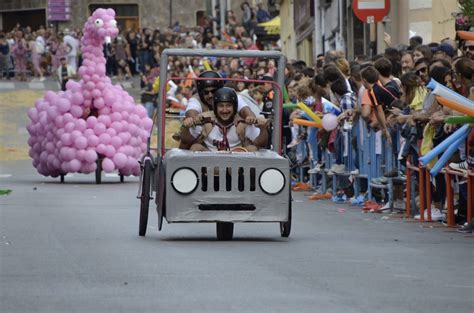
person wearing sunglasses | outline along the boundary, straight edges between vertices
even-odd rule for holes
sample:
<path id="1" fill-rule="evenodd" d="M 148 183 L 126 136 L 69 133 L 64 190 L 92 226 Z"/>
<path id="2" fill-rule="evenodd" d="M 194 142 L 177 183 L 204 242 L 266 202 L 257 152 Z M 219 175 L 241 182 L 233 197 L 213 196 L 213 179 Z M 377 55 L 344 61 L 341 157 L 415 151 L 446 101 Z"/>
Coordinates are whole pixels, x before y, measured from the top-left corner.
<path id="1" fill-rule="evenodd" d="M 474 60 L 474 40 L 467 40 L 464 42 L 463 49 L 463 55 L 470 58 Z"/>
<path id="2" fill-rule="evenodd" d="M 221 76 L 218 72 L 212 71 L 204 71 L 198 76 L 202 79 L 196 81 L 198 95 L 195 95 L 189 99 L 185 113 L 185 117 L 183 121 L 183 126 L 187 128 L 192 127 L 202 122 L 202 116 L 200 113 L 211 111 L 213 111 L 214 103 L 214 96 L 216 91 L 224 86 L 223 80 L 219 80 Z M 238 97 L 238 105 L 237 112 L 247 123 L 252 124 L 256 122 L 257 120 L 256 116 L 241 97 Z M 185 138 L 181 138 L 180 148 L 188 150 L 192 142 L 188 142 Z"/>
<path id="3" fill-rule="evenodd" d="M 427 84 L 429 81 L 429 66 L 430 60 L 427 58 L 421 58 L 415 62 L 415 72 L 418 77 L 420 77 L 423 83 L 423 84 Z"/>

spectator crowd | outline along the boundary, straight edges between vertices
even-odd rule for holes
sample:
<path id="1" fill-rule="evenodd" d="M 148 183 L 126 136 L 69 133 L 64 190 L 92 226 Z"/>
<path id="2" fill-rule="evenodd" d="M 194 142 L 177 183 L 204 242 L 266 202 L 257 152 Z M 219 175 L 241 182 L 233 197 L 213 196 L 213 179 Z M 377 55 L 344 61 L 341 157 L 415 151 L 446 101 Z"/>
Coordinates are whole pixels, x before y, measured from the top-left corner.
<path id="1" fill-rule="evenodd" d="M 426 85 L 432 79 L 468 99 L 474 100 L 474 41 L 450 38 L 437 42 L 426 42 L 419 36 L 412 37 L 406 45 L 393 45 L 388 34 L 384 38 L 387 46 L 383 53 L 371 56 L 359 55 L 349 61 L 343 51 L 332 50 L 318 56 L 313 65 L 300 60 L 289 60 L 285 70 L 286 104 L 301 102 L 318 114 L 332 113 L 337 116 L 337 129 L 328 130 L 298 125 L 294 120 L 306 114 L 298 109 L 284 109 L 284 137 L 286 150 L 302 179 L 294 190 L 316 189 L 321 186 L 309 186 L 310 176 L 320 176 L 323 171 L 328 175 L 348 174 L 346 179 L 339 179 L 332 196 L 337 196 L 335 200 L 348 199 L 354 195 L 351 178 L 361 174 L 356 137 L 361 137 L 364 128 L 389 146 L 394 160 L 381 177 L 375 177 L 373 183 L 384 184 L 388 178 L 405 179 L 404 174 L 408 163 L 418 165 L 418 158 L 435 147 L 456 130 L 459 125 L 445 124 L 445 118 L 462 114 L 439 104 L 433 97 Z M 164 29 L 123 30 L 112 44 L 103 46 L 107 64 L 107 75 L 127 80 L 136 75 L 140 76 L 143 103 L 151 117 L 156 106 L 157 84 L 161 51 L 174 47 L 189 48 L 254 50 L 279 49 L 276 42 L 256 42 L 253 37 L 257 23 L 267 21 L 272 17 L 260 6 L 254 10 L 246 1 L 242 6 L 242 20 L 238 21 L 233 11 L 226 11 L 225 29 L 214 33 L 212 27 L 220 25 L 220 15 L 207 19 L 200 26 L 189 28 L 178 24 Z M 81 30 L 57 32 L 50 28 L 41 28 L 35 31 L 17 24 L 14 30 L 0 33 L 0 79 L 28 80 L 27 72 L 41 82 L 47 74 L 70 79 L 81 62 L 80 47 Z M 273 80 L 276 72 L 275 60 L 244 58 L 215 58 L 173 57 L 168 66 L 169 77 L 193 78 L 206 70 L 214 70 L 224 78 L 251 80 L 262 80 L 262 84 L 239 82 L 232 85 L 237 93 L 250 97 L 263 111 L 273 92 L 272 84 L 263 82 Z M 169 80 L 167 94 L 168 106 L 185 111 L 188 101 L 197 90 L 192 80 Z M 448 165 L 453 170 L 466 174 L 474 166 L 474 130 L 472 126 L 468 138 Z M 446 180 L 440 173 L 432 180 L 433 208 L 431 212 L 433 220 L 445 220 L 446 204 Z M 459 224 L 466 223 L 467 193 L 466 179 L 460 176 L 456 181 L 458 188 L 456 219 Z M 376 198 L 378 211 L 386 206 L 383 196 Z M 309 199 L 321 199 L 325 195 L 318 192 Z M 329 168 L 328 152 L 335 158 Z M 396 207 L 403 199 L 403 195 L 394 201 Z M 68 72 L 61 71 L 61 66 L 67 66 Z M 367 183 L 361 192 L 369 188 Z M 348 154 L 353 158 L 348 163 Z"/>

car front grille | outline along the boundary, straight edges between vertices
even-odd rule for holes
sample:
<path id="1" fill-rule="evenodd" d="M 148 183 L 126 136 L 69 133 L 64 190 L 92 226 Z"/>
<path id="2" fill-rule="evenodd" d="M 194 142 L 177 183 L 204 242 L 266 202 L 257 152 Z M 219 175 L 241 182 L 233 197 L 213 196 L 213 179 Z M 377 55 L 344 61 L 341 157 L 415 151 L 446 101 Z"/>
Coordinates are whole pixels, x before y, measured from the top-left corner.
<path id="1" fill-rule="evenodd" d="M 200 187 L 203 192 L 217 192 L 222 191 L 245 192 L 256 192 L 256 167 L 222 167 L 224 168 L 216 167 L 201 167 L 200 176 L 201 185 Z"/>

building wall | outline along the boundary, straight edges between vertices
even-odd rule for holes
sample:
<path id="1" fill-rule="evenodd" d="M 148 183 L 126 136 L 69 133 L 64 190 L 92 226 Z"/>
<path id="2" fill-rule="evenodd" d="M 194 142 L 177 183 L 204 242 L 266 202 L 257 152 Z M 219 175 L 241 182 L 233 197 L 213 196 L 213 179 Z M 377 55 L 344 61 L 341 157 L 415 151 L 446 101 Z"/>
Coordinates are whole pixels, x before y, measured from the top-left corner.
<path id="1" fill-rule="evenodd" d="M 284 0 L 280 2 L 280 13 L 281 23 L 282 27 L 280 29 L 281 33 L 280 34 L 282 46 L 282 52 L 286 55 L 288 60 L 297 59 L 296 38 L 293 21 L 294 19 L 293 4 L 293 0 Z"/>
<path id="2" fill-rule="evenodd" d="M 409 39 L 409 30 L 423 37 L 424 43 L 437 42 L 448 37 L 455 38 L 455 21 L 450 13 L 458 12 L 457 1 L 453 0 L 448 1 L 444 0 L 401 0 L 399 1 L 391 1 L 390 23 L 379 23 L 378 27 L 379 31 L 378 38 L 383 38 L 383 31 L 386 31 L 392 35 L 394 45 L 401 43 L 407 44 Z"/>
<path id="3" fill-rule="evenodd" d="M 172 1 L 172 22 L 179 21 L 181 25 L 192 26 L 196 26 L 196 12 L 199 10 L 205 11 L 213 6 L 209 5 L 212 1 L 202 0 L 196 1 L 186 0 L 71 0 L 72 18 L 70 22 L 59 23 L 59 28 L 71 28 L 82 27 L 89 14 L 88 8 L 89 4 L 104 4 L 104 8 L 109 4 L 138 4 L 139 8 L 140 27 L 163 28 L 169 25 L 170 16 L 169 3 Z M 48 0 L 0 0 L 0 13 L 3 11 L 18 11 L 30 9 L 46 8 Z M 240 6 L 245 0 L 234 0 L 228 2 L 240 21 L 242 14 Z M 19 21 L 26 25 L 25 21 Z M 254 2 L 249 1 L 252 5 Z"/>

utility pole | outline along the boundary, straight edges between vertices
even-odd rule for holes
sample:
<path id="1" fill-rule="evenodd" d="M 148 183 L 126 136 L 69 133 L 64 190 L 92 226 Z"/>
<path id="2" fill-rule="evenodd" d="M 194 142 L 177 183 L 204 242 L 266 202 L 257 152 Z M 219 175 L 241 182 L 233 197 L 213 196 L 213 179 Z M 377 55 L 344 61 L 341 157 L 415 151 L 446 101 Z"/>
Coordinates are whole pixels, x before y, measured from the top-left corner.
<path id="1" fill-rule="evenodd" d="M 172 22 L 172 0 L 169 0 L 169 27 L 173 28 L 171 27 L 173 27 Z"/>

